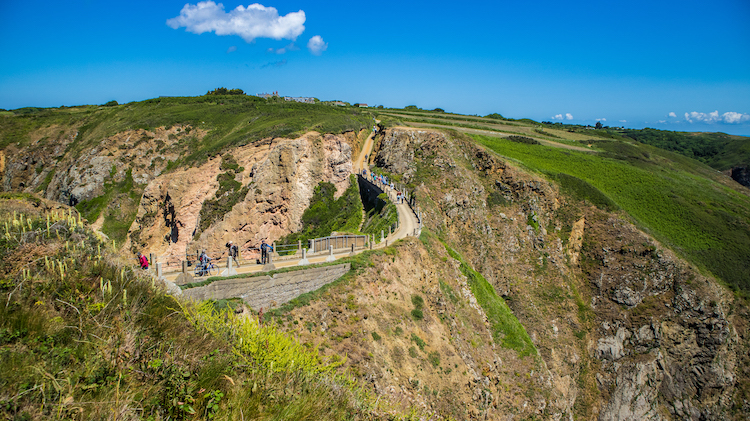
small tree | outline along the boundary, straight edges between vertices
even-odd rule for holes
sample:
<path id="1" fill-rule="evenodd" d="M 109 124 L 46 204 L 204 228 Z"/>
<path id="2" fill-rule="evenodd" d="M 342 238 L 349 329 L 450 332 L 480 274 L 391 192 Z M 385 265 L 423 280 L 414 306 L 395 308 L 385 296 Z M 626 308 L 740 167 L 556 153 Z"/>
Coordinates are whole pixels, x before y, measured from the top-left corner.
<path id="1" fill-rule="evenodd" d="M 595 126 L 595 130 L 596 129 L 598 130 L 603 128 L 603 126 L 601 122 L 599 121 L 598 120 Z"/>

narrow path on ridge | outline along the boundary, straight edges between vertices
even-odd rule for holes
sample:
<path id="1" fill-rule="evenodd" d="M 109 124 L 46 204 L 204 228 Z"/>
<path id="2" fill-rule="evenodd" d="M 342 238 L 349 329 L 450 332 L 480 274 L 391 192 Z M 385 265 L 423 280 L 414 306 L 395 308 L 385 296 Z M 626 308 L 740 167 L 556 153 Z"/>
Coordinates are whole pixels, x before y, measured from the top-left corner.
<path id="1" fill-rule="evenodd" d="M 390 199 L 395 205 L 397 209 L 399 222 L 399 228 L 392 234 L 387 237 L 388 244 L 392 244 L 395 241 L 410 235 L 414 235 L 419 233 L 420 223 L 416 216 L 407 203 L 396 203 L 396 194 L 394 190 L 387 187 L 382 188 L 388 195 Z M 374 137 L 376 132 L 372 131 L 364 143 L 361 151 L 353 167 L 355 174 L 361 175 L 363 169 L 369 169 L 368 162 L 374 148 Z M 375 120 L 377 124 L 381 122 L 379 120 Z M 368 159 L 365 159 L 366 155 Z"/>
<path id="2" fill-rule="evenodd" d="M 420 223 L 414 212 L 407 203 L 396 203 L 396 192 L 388 187 L 382 187 L 390 199 L 395 204 L 398 214 L 399 226 L 396 231 L 386 237 L 384 242 L 377 243 L 372 247 L 375 249 L 383 247 L 405 237 L 419 235 L 420 231 Z M 352 168 L 355 174 L 361 175 L 361 170 L 369 168 L 365 159 L 366 155 L 370 156 L 374 147 L 374 132 L 367 138 L 359 155 Z M 234 268 L 238 274 L 250 274 L 263 271 L 263 264 L 246 264 Z M 299 258 L 275 260 L 274 264 L 278 269 L 299 265 Z M 317 254 L 313 256 L 308 256 L 309 264 L 324 263 L 328 257 L 328 254 L 322 255 Z M 166 280 L 174 282 L 181 272 L 176 271 L 163 274 Z M 337 260 L 351 255 L 349 250 L 341 250 L 333 254 Z M 216 261 L 219 274 L 226 269 L 225 262 Z M 207 278 L 202 277 L 194 279 L 195 283 Z M 355 254 L 361 253 L 365 249 L 355 250 Z M 192 274 L 194 267 L 188 271 Z M 375 240 L 379 240 L 377 234 Z"/>

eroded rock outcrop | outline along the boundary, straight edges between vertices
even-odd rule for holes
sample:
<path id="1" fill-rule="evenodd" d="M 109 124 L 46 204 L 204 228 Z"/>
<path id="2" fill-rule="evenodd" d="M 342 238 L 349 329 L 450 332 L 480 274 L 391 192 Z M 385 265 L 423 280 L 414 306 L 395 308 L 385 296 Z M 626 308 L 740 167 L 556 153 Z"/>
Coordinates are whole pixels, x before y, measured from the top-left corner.
<path id="1" fill-rule="evenodd" d="M 263 238 L 271 241 L 299 229 L 300 220 L 318 183 L 328 181 L 335 185 L 339 196 L 348 186 L 352 163 L 352 147 L 353 133 L 337 135 L 309 133 L 297 139 L 269 139 L 235 149 L 231 153 L 243 170 L 234 179 L 248 188 L 248 194 L 218 221 L 194 238 L 203 201 L 213 198 L 219 186 L 217 176 L 220 172 L 221 158 L 217 157 L 200 167 L 174 171 L 154 179 L 145 189 L 140 208 L 131 232 L 131 238 L 162 256 L 180 256 L 201 249 L 221 251 L 230 239 L 242 247 L 257 247 Z"/>
<path id="2" fill-rule="evenodd" d="M 736 326 L 746 326 L 745 318 L 732 311 L 736 299 L 713 279 L 704 276 L 625 220 L 591 207 L 575 207 L 559 194 L 554 184 L 516 168 L 458 135 L 453 137 L 437 132 L 394 130 L 383 137 L 376 161 L 383 168 L 401 174 L 406 182 L 416 182 L 415 196 L 423 211 L 426 225 L 460 250 L 507 301 L 534 341 L 550 374 L 550 385 L 543 388 L 548 410 L 605 420 L 673 419 L 727 419 L 738 413 L 737 378 L 742 360 L 747 362 L 747 346 Z"/>

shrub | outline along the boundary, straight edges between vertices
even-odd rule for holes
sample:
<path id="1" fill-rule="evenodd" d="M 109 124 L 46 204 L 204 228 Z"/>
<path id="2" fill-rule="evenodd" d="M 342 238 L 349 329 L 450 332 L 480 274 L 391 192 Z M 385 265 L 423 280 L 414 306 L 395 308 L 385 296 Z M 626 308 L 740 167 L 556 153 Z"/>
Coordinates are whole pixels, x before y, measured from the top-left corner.
<path id="1" fill-rule="evenodd" d="M 528 137 L 515 135 L 512 135 L 505 138 L 513 142 L 526 144 L 535 145 L 539 145 L 540 143 L 536 140 Z"/>
<path id="2" fill-rule="evenodd" d="M 421 309 L 414 308 L 411 312 L 412 317 L 416 320 L 418 321 L 423 320 L 424 317 L 423 312 Z"/>
<path id="3" fill-rule="evenodd" d="M 432 365 L 434 367 L 438 367 L 440 364 L 440 356 L 439 352 L 435 351 L 428 353 L 428 360 Z"/>
<path id="4" fill-rule="evenodd" d="M 427 343 L 414 333 L 412 333 L 411 336 L 411 340 L 416 343 L 416 344 L 422 352 L 423 351 L 426 344 Z"/>

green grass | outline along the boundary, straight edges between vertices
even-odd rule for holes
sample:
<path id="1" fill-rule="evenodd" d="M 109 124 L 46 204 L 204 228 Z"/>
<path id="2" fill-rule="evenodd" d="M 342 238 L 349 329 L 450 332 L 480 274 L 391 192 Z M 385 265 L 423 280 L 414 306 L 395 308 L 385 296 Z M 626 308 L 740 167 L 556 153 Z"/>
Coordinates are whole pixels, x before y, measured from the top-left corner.
<path id="1" fill-rule="evenodd" d="M 513 313 L 502 298 L 497 295 L 494 289 L 484 277 L 464 262 L 461 256 L 447 245 L 446 250 L 450 256 L 460 262 L 460 270 L 467 277 L 470 289 L 485 313 L 490 323 L 493 340 L 505 348 L 513 349 L 521 356 L 534 356 L 538 353 L 526 330 Z"/>
<path id="2" fill-rule="evenodd" d="M 208 131 L 208 135 L 200 142 L 193 136 L 189 136 L 176 147 L 184 154 L 174 166 L 199 164 L 229 148 L 249 144 L 265 138 L 298 136 L 311 129 L 323 133 L 341 133 L 347 131 L 357 131 L 370 126 L 372 119 L 367 111 L 349 107 L 336 107 L 319 104 L 305 104 L 241 95 L 206 95 L 197 97 L 175 97 L 159 98 L 108 107 L 85 106 L 72 108 L 14 110 L 14 116 L 0 116 L 0 149 L 13 142 L 24 147 L 30 140 L 28 135 L 31 130 L 53 125 L 80 126 L 76 140 L 68 149 L 75 156 L 87 148 L 95 146 L 104 138 L 126 130 L 141 129 L 152 129 L 163 126 L 186 125 Z"/>
<path id="3" fill-rule="evenodd" d="M 76 204 L 76 208 L 86 220 L 93 223 L 104 213 L 104 219 L 101 231 L 119 244 L 124 243 L 127 237 L 127 233 L 136 216 L 144 186 L 135 184 L 132 175 L 132 169 L 127 170 L 123 180 L 116 182 L 112 180 L 114 169 L 109 178 L 105 180 L 104 187 L 105 191 L 102 195 L 92 199 L 82 201 Z"/>
<path id="4" fill-rule="evenodd" d="M 232 303 L 207 301 L 200 305 L 181 303 L 154 286 L 154 281 L 132 266 L 118 262 L 118 258 L 70 213 L 29 215 L 11 215 L 0 209 L 5 216 L 0 225 L 9 227 L 0 239 L 2 277 L 0 282 L 0 418 L 12 420 L 138 418 L 188 420 L 211 419 L 318 419 L 351 420 L 388 418 L 372 397 L 351 380 L 333 372 L 343 359 L 325 357 L 269 324 L 260 324 L 256 318 L 234 316 Z M 21 262 L 12 257 L 21 253 L 29 258 Z M 24 200 L 21 196 L 8 197 L 4 200 Z"/>
<path id="5" fill-rule="evenodd" d="M 299 240 L 305 245 L 309 239 L 329 236 L 334 232 L 345 232 L 354 233 L 358 232 L 359 225 L 362 219 L 362 209 L 356 177 L 351 174 L 349 187 L 345 191 L 338 199 L 334 199 L 336 188 L 331 182 L 321 182 L 315 188 L 310 204 L 301 217 L 302 229 L 298 232 L 290 234 L 278 240 L 277 244 L 296 244 Z"/>
<path id="6" fill-rule="evenodd" d="M 601 207 L 611 209 L 619 207 L 632 216 L 639 226 L 692 262 L 714 274 L 735 289 L 750 292 L 750 241 L 750 197 L 715 181 L 716 172 L 704 165 L 684 157 L 648 146 L 615 141 L 596 141 L 595 145 L 601 152 L 597 154 L 573 151 L 536 145 L 526 145 L 490 137 L 474 135 L 474 139 L 500 154 L 518 161 L 533 170 L 550 175 L 560 180 L 563 187 Z"/>
<path id="7" fill-rule="evenodd" d="M 623 135 L 642 143 L 647 144 L 678 153 L 705 163 L 716 169 L 723 171 L 738 165 L 750 165 L 750 138 L 737 136 L 733 136 L 722 133 L 697 133 L 675 132 L 646 128 L 641 130 L 629 129 L 622 131 Z"/>

